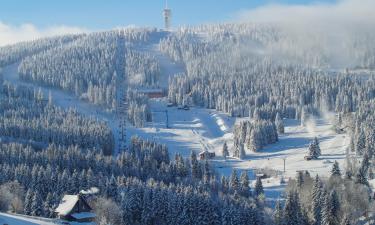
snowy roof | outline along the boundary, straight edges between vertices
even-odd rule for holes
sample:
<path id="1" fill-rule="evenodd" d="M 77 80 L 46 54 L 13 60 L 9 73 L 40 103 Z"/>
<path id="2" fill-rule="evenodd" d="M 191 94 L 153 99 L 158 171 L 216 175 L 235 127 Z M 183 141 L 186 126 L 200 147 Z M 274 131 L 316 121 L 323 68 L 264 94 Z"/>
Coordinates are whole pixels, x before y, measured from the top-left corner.
<path id="1" fill-rule="evenodd" d="M 214 152 L 210 152 L 207 150 L 205 150 L 201 152 L 200 151 L 199 155 L 208 154 L 214 154 Z"/>
<path id="2" fill-rule="evenodd" d="M 74 217 L 74 218 L 79 220 L 82 219 L 93 218 L 97 215 L 95 213 L 87 212 L 82 212 L 80 213 L 75 213 L 70 216 Z"/>
<path id="3" fill-rule="evenodd" d="M 66 216 L 65 215 L 69 214 L 74 207 L 78 201 L 79 200 L 79 196 L 77 195 L 65 195 L 62 200 L 60 204 L 56 209 L 55 212 L 56 212 L 60 215 Z"/>

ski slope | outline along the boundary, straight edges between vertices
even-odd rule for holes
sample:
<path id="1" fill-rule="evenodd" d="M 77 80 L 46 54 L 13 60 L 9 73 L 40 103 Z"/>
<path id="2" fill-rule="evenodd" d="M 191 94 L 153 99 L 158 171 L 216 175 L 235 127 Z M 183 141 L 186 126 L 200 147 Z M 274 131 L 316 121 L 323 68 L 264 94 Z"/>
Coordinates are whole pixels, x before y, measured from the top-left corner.
<path id="1" fill-rule="evenodd" d="M 281 177 L 286 181 L 296 176 L 297 171 L 308 170 L 313 177 L 317 174 L 322 177 L 326 177 L 330 176 L 330 172 L 334 161 L 338 161 L 342 170 L 344 169 L 346 152 L 350 142 L 350 137 L 346 134 L 337 134 L 333 128 L 334 115 L 327 113 L 321 118 L 312 118 L 306 122 L 304 126 L 300 126 L 300 121 L 288 119 L 284 120 L 285 126 L 285 134 L 279 136 L 279 142 L 265 147 L 258 153 L 248 152 L 246 157 L 243 161 L 236 158 L 229 157 L 225 161 L 221 156 L 222 145 L 226 141 L 230 150 L 233 148 L 233 126 L 244 118 L 233 118 L 226 114 L 207 109 L 197 108 L 192 108 L 189 110 L 180 110 L 175 107 L 167 107 L 167 99 L 151 100 L 151 108 L 153 112 L 153 122 L 148 124 L 147 127 L 141 129 L 129 128 L 129 132 L 128 136 L 135 134 L 146 139 L 153 140 L 166 145 L 172 155 L 179 153 L 185 157 L 189 157 L 191 151 L 198 153 L 204 150 L 215 152 L 217 157 L 210 161 L 220 175 L 230 176 L 233 169 L 237 169 L 239 174 L 242 171 L 247 171 L 252 182 L 251 186 L 255 187 L 256 169 L 269 169 L 278 171 L 279 175 L 262 180 L 267 199 L 271 203 L 280 197 L 284 191 L 286 184 L 281 184 Z M 303 159 L 308 154 L 308 147 L 310 143 L 316 136 L 319 138 L 322 155 L 318 160 L 307 161 Z M 169 128 L 166 127 L 166 117 L 165 110 L 168 110 L 168 123 Z M 284 171 L 284 158 L 285 160 L 285 174 Z"/>
<path id="2" fill-rule="evenodd" d="M 282 172 L 284 171 L 284 158 L 286 163 L 284 177 L 295 177 L 297 170 L 307 170 L 313 174 L 328 175 L 334 161 L 338 161 L 342 168 L 345 164 L 346 149 L 350 141 L 348 134 L 337 134 L 333 129 L 334 115 L 327 116 L 320 118 L 313 118 L 306 122 L 305 126 L 301 126 L 299 121 L 295 120 L 285 120 L 285 134 L 279 136 L 279 142 L 267 146 L 257 153 L 249 152 L 244 160 L 229 158 L 225 162 L 221 156 L 221 150 L 224 142 L 227 142 L 229 149 L 233 149 L 233 127 L 240 119 L 236 119 L 231 117 L 226 114 L 207 109 L 195 108 L 188 110 L 180 110 L 175 107 L 167 107 L 167 103 L 165 99 L 160 100 L 151 100 L 151 107 L 153 114 L 153 122 L 148 124 L 146 128 L 138 129 L 133 128 L 129 129 L 129 134 L 135 134 L 144 138 L 157 141 L 168 146 L 172 154 L 176 153 L 180 153 L 184 156 L 189 156 L 191 151 L 199 152 L 205 150 L 215 152 L 217 156 L 212 162 L 220 173 L 225 175 L 229 175 L 233 167 L 240 170 L 253 170 L 259 168 L 268 168 Z M 315 136 L 319 138 L 322 155 L 318 160 L 306 161 L 304 159 L 308 152 L 308 146 Z M 168 112 L 169 128 L 166 127 L 166 109 Z"/>
<path id="3" fill-rule="evenodd" d="M 128 130 L 128 136 L 133 135 L 137 135 L 146 139 L 152 140 L 166 145 L 172 155 L 179 153 L 187 158 L 193 150 L 198 153 L 203 150 L 214 151 L 218 154 L 220 154 L 220 146 L 222 146 L 225 141 L 230 141 L 232 135 L 231 128 L 236 120 L 223 113 L 219 113 L 213 110 L 194 108 L 187 110 L 176 109 L 178 107 L 167 107 L 167 103 L 166 99 L 155 99 L 151 101 L 151 109 L 153 118 L 153 122 L 147 124 L 147 127 L 138 129 L 130 127 Z M 166 109 L 168 112 L 168 129 L 166 125 Z"/>
<path id="4" fill-rule="evenodd" d="M 334 161 L 338 161 L 342 169 L 345 164 L 346 149 L 350 142 L 350 137 L 346 134 L 337 134 L 333 129 L 333 123 L 328 120 L 323 118 L 319 118 L 309 122 L 308 126 L 301 126 L 298 120 L 286 120 L 285 134 L 279 136 L 279 140 L 277 143 L 267 146 L 257 153 L 247 153 L 246 159 L 241 161 L 237 160 L 229 160 L 224 163 L 220 162 L 220 163 L 230 165 L 231 168 L 245 169 L 268 168 L 279 171 L 284 172 L 284 158 L 285 160 L 285 172 L 283 176 L 287 178 L 295 176 L 297 171 L 303 170 L 307 170 L 312 174 L 317 174 L 325 176 L 328 176 Z M 308 146 L 315 136 L 319 138 L 322 155 L 318 160 L 305 161 L 304 158 L 308 153 Z"/>

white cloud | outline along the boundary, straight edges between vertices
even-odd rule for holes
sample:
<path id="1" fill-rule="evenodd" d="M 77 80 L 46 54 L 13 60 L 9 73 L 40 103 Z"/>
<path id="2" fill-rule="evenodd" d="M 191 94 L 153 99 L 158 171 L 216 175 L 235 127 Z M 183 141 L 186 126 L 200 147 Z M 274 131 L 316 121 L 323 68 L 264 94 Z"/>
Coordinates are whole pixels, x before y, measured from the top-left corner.
<path id="1" fill-rule="evenodd" d="M 371 24 L 375 23 L 375 16 L 374 12 L 375 4 L 375 0 L 339 0 L 335 3 L 318 3 L 307 5 L 292 5 L 270 4 L 249 10 L 243 10 L 237 15 L 240 20 L 243 20 L 257 22 L 284 22 L 297 24 L 303 22 L 312 22 L 337 23 L 337 22 L 344 23 L 362 23 Z"/>
<path id="2" fill-rule="evenodd" d="M 17 42 L 33 40 L 40 38 L 53 36 L 67 34 L 71 34 L 84 33 L 89 31 L 83 28 L 78 27 L 62 26 L 64 25 L 58 26 L 54 26 L 43 29 L 38 28 L 32 24 L 23 24 L 19 26 L 15 26 L 4 23 L 0 21 L 0 46 L 17 43 Z"/>
<path id="3" fill-rule="evenodd" d="M 375 15 L 374 11 L 375 7 L 375 0 L 339 0 L 334 3 L 317 3 L 305 5 L 271 4 L 248 10 L 243 10 L 237 13 L 235 19 L 241 22 L 264 23 L 276 25 L 289 35 L 291 46 L 289 44 L 288 47 L 301 52 L 323 52 L 330 60 L 332 65 L 337 67 L 356 63 L 353 59 L 353 46 L 357 46 L 356 41 L 361 40 L 362 47 L 366 47 L 366 44 L 373 43 L 375 35 Z M 370 37 L 368 40 L 358 39 L 358 37 Z"/>

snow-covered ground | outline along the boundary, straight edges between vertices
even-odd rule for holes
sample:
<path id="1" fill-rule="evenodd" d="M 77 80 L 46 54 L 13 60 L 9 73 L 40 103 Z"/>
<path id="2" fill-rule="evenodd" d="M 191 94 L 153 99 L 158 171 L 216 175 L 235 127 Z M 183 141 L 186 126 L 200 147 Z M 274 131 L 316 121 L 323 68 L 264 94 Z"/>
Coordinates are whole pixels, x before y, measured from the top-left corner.
<path id="1" fill-rule="evenodd" d="M 343 168 L 345 156 L 345 150 L 349 143 L 349 137 L 345 134 L 336 134 L 332 129 L 332 115 L 319 118 L 311 119 L 303 128 L 297 120 L 285 120 L 286 128 L 286 133 L 280 136 L 278 143 L 267 146 L 258 153 L 248 152 L 245 160 L 230 158 L 225 162 L 221 156 L 221 150 L 224 142 L 228 143 L 229 148 L 232 148 L 233 128 L 238 120 L 227 115 L 214 110 L 195 108 L 188 110 L 180 110 L 175 107 L 167 107 L 166 99 L 154 99 L 150 101 L 153 117 L 153 123 L 148 123 L 145 128 L 140 129 L 128 126 L 127 133 L 128 138 L 135 135 L 167 145 L 171 154 L 180 153 L 184 156 L 189 156 L 191 151 L 199 152 L 205 150 L 215 152 L 217 156 L 212 162 L 220 174 L 229 175 L 234 167 L 240 171 L 247 170 L 251 178 L 255 178 L 253 170 L 259 168 L 268 168 L 280 171 L 284 171 L 284 159 L 286 164 L 284 176 L 286 181 L 288 177 L 294 177 L 297 170 L 308 170 L 313 174 L 328 175 L 334 161 L 337 160 Z M 118 152 L 119 140 L 119 121 L 115 113 L 107 112 L 99 107 L 81 100 L 65 91 L 46 87 L 40 87 L 46 97 L 51 93 L 54 104 L 66 109 L 72 107 L 82 114 L 107 122 L 114 134 L 116 146 L 114 152 Z M 147 45 L 137 47 L 137 50 L 149 53 L 159 61 L 162 71 L 161 87 L 168 87 L 168 78 L 184 71 L 184 66 L 175 63 L 157 49 L 158 38 L 154 41 Z M 17 64 L 3 68 L 3 75 L 4 79 L 13 83 L 39 88 L 37 84 L 21 81 L 17 72 Z M 320 160 L 305 161 L 304 157 L 307 153 L 308 145 L 315 136 L 319 137 L 322 154 Z M 280 184 L 280 177 L 263 180 L 267 195 L 277 198 L 284 186 Z M 168 129 L 166 125 L 166 110 L 168 115 Z"/>
<path id="2" fill-rule="evenodd" d="M 59 224 L 52 221 L 53 220 L 46 219 L 40 220 L 39 218 L 35 218 L 27 217 L 20 215 L 8 214 L 4 213 L 0 213 L 0 224 L 17 225 L 54 225 Z"/>
<path id="3" fill-rule="evenodd" d="M 205 150 L 215 152 L 218 157 L 212 161 L 219 172 L 225 175 L 229 175 L 232 168 L 243 170 L 252 170 L 258 168 L 268 168 L 284 172 L 284 158 L 286 163 L 284 177 L 294 177 L 297 170 L 308 170 L 313 174 L 328 175 L 334 161 L 338 161 L 343 167 L 345 158 L 346 148 L 349 144 L 350 138 L 345 134 L 338 134 L 331 128 L 333 127 L 332 118 L 328 117 L 312 119 L 307 122 L 305 126 L 301 126 L 299 121 L 295 120 L 285 120 L 285 133 L 279 137 L 279 142 L 267 146 L 258 153 L 247 152 L 247 156 L 245 160 L 241 160 L 230 158 L 225 162 L 221 156 L 221 150 L 224 142 L 227 141 L 230 148 L 233 146 L 232 140 L 233 128 L 237 120 L 223 113 L 219 113 L 214 110 L 195 108 L 188 110 L 180 110 L 175 107 L 167 107 L 166 100 L 152 100 L 153 122 L 148 124 L 146 128 L 139 129 L 129 128 L 129 134 L 136 134 L 142 137 L 162 143 L 166 144 L 169 148 L 172 154 L 178 152 L 187 157 L 192 150 L 197 152 Z M 318 137 L 322 151 L 322 155 L 319 160 L 305 161 L 304 157 L 307 153 L 308 146 L 314 137 Z M 169 128 L 166 127 L 166 109 L 168 112 L 168 122 Z"/>
<path id="4" fill-rule="evenodd" d="M 128 136 L 136 134 L 147 139 L 162 143 L 168 146 L 171 154 L 180 153 L 184 156 L 189 156 L 192 150 L 197 152 L 197 153 L 203 150 L 214 151 L 218 154 L 220 154 L 220 146 L 222 146 L 225 141 L 230 141 L 232 136 L 231 129 L 233 127 L 235 120 L 225 114 L 211 110 L 196 108 L 192 108 L 189 110 L 185 110 L 177 109 L 177 107 L 167 107 L 167 103 L 165 99 L 155 99 L 151 101 L 151 108 L 154 122 L 148 123 L 147 127 L 139 129 L 131 128 L 128 129 L 129 134 Z M 167 118 L 166 113 L 166 109 L 168 112 L 168 129 L 166 125 Z"/>
<path id="5" fill-rule="evenodd" d="M 148 54 L 153 57 L 158 61 L 160 68 L 159 88 L 168 88 L 169 78 L 175 76 L 176 74 L 180 74 L 185 72 L 185 67 L 182 63 L 176 62 L 175 62 L 161 52 L 160 53 L 159 47 L 159 43 L 161 39 L 166 37 L 169 33 L 161 33 L 160 36 L 154 37 L 154 39 L 147 44 L 143 44 L 139 46 L 136 46 L 136 50 L 144 53 Z"/>
<path id="6" fill-rule="evenodd" d="M 250 178 L 255 180 L 254 170 L 260 168 L 269 168 L 280 172 L 279 176 L 263 180 L 267 198 L 277 199 L 284 190 L 285 185 L 280 184 L 281 176 L 287 181 L 289 177 L 295 177 L 297 171 L 302 170 L 308 170 L 312 175 L 317 174 L 321 176 L 329 176 L 332 165 L 334 161 L 339 161 L 342 170 L 345 164 L 346 147 L 349 145 L 350 139 L 347 134 L 337 134 L 333 129 L 334 115 L 327 115 L 321 118 L 312 118 L 301 127 L 299 120 L 285 120 L 285 134 L 279 136 L 279 142 L 267 146 L 257 153 L 247 152 L 247 157 L 243 160 L 228 157 L 226 161 L 221 157 L 221 151 L 224 141 L 228 143 L 229 148 L 233 147 L 232 136 L 233 138 L 233 127 L 237 123 L 235 119 L 223 113 L 219 113 L 214 110 L 195 108 L 188 110 L 180 110 L 175 107 L 167 107 L 166 99 L 162 100 L 151 100 L 151 106 L 153 113 L 153 122 L 148 124 L 146 128 L 139 129 L 131 128 L 128 130 L 129 136 L 135 134 L 144 138 L 162 143 L 168 146 L 171 154 L 180 153 L 184 156 L 189 156 L 191 151 L 199 152 L 205 150 L 211 151 L 216 153 L 217 157 L 211 161 L 220 174 L 230 176 L 232 169 L 236 169 L 240 172 L 244 170 L 248 171 Z M 315 136 L 319 138 L 322 155 L 318 160 L 307 161 L 303 158 L 308 154 L 308 146 Z M 166 127 L 166 109 L 168 112 L 168 124 L 169 128 Z M 284 171 L 284 158 L 285 160 L 285 174 Z"/>
<path id="7" fill-rule="evenodd" d="M 338 161 L 342 167 L 345 159 L 346 147 L 349 145 L 350 139 L 347 134 L 337 134 L 332 128 L 333 124 L 325 119 L 321 118 L 315 120 L 306 126 L 301 127 L 299 121 L 293 120 L 286 120 L 285 134 L 279 136 L 279 142 L 267 146 L 257 153 L 248 153 L 246 159 L 242 161 L 234 160 L 228 160 L 225 164 L 229 164 L 233 167 L 241 169 L 258 168 L 268 168 L 280 171 L 284 171 L 284 158 L 285 160 L 285 177 L 294 177 L 297 170 L 307 170 L 313 174 L 328 175 L 334 161 Z M 304 160 L 304 156 L 306 156 L 308 152 L 308 144 L 317 136 L 320 142 L 320 147 L 322 151 L 322 156 L 317 160 L 308 161 Z"/>

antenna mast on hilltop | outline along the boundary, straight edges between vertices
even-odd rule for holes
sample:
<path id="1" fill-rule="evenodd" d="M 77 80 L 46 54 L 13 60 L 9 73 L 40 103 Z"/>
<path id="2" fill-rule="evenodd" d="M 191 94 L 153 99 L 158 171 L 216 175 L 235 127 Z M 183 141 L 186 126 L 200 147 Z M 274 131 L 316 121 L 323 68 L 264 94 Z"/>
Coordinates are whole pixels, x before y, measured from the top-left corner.
<path id="1" fill-rule="evenodd" d="M 168 1 L 166 0 L 166 5 L 164 10 L 163 11 L 164 20 L 165 24 L 165 30 L 168 30 L 166 31 L 170 30 L 171 26 L 171 21 L 172 13 L 171 9 L 168 8 Z"/>

